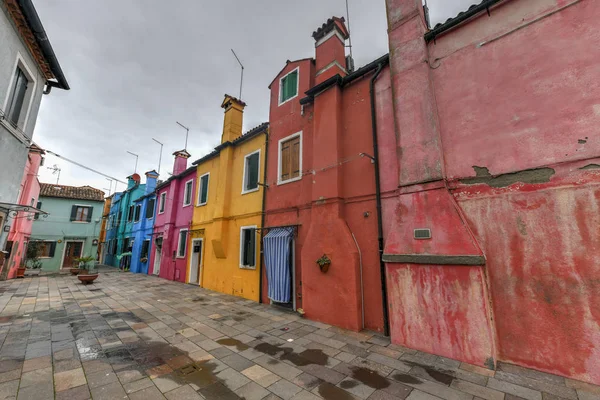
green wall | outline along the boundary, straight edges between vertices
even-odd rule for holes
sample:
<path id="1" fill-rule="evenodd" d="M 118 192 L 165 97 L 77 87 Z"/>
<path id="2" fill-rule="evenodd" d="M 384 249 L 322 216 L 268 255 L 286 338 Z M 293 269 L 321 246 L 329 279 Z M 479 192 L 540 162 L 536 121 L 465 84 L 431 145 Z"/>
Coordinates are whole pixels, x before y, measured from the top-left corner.
<path id="1" fill-rule="evenodd" d="M 47 218 L 40 217 L 39 219 L 34 221 L 30 241 L 39 240 L 54 242 L 56 243 L 53 257 L 49 258 L 41 258 L 42 266 L 42 271 L 58 271 L 61 267 L 66 240 L 80 240 L 84 242 L 82 255 L 90 255 L 95 257 L 97 253 L 97 245 L 93 245 L 93 240 L 99 237 L 104 202 L 58 198 L 44 197 L 40 196 L 41 209 L 50 214 Z M 88 206 L 92 207 L 91 222 L 76 222 L 70 220 L 72 207 L 74 205 Z M 64 268 L 70 268 L 72 265 L 65 265 Z"/>

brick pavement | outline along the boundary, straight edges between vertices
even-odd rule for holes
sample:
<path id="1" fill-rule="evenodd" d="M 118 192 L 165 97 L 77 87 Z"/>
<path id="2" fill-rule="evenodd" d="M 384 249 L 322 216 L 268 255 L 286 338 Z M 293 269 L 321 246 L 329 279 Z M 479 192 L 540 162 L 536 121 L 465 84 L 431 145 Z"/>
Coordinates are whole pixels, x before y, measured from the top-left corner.
<path id="1" fill-rule="evenodd" d="M 600 387 L 502 363 L 496 372 L 390 344 L 387 338 L 367 333 L 354 333 L 302 318 L 275 308 L 230 296 L 149 276 L 111 272 L 102 274 L 94 285 L 85 286 L 72 276 L 37 277 L 0 283 L 0 398 L 35 399 L 152 399 L 187 400 L 197 399 L 334 400 L 358 399 L 381 400 L 407 399 L 412 400 L 511 400 L 600 399 Z"/>

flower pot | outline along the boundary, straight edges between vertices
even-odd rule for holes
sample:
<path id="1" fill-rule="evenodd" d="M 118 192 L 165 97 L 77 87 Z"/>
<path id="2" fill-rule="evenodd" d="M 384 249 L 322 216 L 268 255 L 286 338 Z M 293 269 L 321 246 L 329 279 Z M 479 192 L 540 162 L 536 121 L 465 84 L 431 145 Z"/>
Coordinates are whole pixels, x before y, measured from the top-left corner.
<path id="1" fill-rule="evenodd" d="M 79 273 L 78 278 L 84 285 L 90 284 L 88 283 L 93 283 L 94 280 L 98 278 L 98 274 L 80 274 Z"/>
<path id="2" fill-rule="evenodd" d="M 25 267 L 20 267 L 17 269 L 17 273 L 16 278 L 24 278 L 24 276 L 26 269 Z"/>
<path id="3" fill-rule="evenodd" d="M 78 275 L 80 273 L 80 269 L 78 268 L 70 268 L 70 273 L 73 275 Z"/>
<path id="4" fill-rule="evenodd" d="M 329 266 L 330 268 L 331 263 L 326 263 L 324 264 L 320 264 L 319 267 L 321 271 L 321 272 L 325 273 L 328 272 Z"/>

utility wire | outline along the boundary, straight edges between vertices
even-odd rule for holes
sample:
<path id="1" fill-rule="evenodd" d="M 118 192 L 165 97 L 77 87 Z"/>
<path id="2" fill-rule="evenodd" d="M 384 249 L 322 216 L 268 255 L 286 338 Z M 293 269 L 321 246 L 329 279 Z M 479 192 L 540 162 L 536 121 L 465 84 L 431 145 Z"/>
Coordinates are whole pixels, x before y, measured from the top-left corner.
<path id="1" fill-rule="evenodd" d="M 116 178 L 110 176 L 91 168 L 60 155 L 49 150 L 45 149 L 44 150 L 45 152 L 54 155 L 54 156 L 62 159 L 80 167 L 85 169 L 116 181 L 124 184 L 128 184 L 127 183 Z"/>

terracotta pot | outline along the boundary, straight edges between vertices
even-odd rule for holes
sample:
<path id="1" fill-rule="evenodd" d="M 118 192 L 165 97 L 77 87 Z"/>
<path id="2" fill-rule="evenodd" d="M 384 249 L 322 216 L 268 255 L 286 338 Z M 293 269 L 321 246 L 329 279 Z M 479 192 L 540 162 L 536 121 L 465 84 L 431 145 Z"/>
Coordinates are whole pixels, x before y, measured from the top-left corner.
<path id="1" fill-rule="evenodd" d="M 80 274 L 79 273 L 78 278 L 84 285 L 86 285 L 93 282 L 94 280 L 98 278 L 98 274 Z"/>
<path id="2" fill-rule="evenodd" d="M 328 270 L 331 264 L 329 263 L 325 263 L 327 264 L 319 265 L 321 272 L 325 273 L 329 271 Z"/>
<path id="3" fill-rule="evenodd" d="M 70 268 L 70 273 L 73 275 L 78 275 L 80 273 L 80 269 L 78 268 Z"/>
<path id="4" fill-rule="evenodd" d="M 20 267 L 17 269 L 17 273 L 16 278 L 24 278 L 24 276 L 26 269 L 25 267 Z"/>

